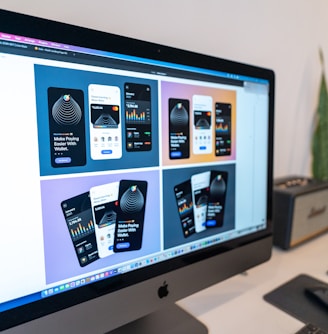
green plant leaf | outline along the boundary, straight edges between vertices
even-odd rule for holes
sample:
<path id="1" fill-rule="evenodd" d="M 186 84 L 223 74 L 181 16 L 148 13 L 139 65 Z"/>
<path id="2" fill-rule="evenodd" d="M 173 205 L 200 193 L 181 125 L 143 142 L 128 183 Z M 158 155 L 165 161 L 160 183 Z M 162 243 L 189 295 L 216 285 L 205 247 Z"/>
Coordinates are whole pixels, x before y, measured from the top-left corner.
<path id="1" fill-rule="evenodd" d="M 317 119 L 317 123 L 315 131 L 313 135 L 312 150 L 313 157 L 312 164 L 312 171 L 314 179 L 324 180 L 328 180 L 328 94 L 324 71 L 323 60 L 323 55 L 320 49 L 320 58 L 322 66 L 322 72 L 320 86 L 319 96 L 319 100 L 316 112 Z"/>

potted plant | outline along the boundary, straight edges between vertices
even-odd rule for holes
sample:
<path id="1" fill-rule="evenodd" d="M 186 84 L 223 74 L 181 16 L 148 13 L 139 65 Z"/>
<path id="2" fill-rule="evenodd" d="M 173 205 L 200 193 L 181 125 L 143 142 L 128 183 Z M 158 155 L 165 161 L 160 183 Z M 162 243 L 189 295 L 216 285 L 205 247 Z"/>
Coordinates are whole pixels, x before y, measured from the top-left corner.
<path id="1" fill-rule="evenodd" d="M 319 52 L 320 56 L 321 68 L 321 78 L 319 94 L 319 99 L 317 108 L 316 113 L 316 121 L 315 130 L 313 134 L 312 149 L 312 173 L 314 179 L 323 180 L 328 180 L 328 94 L 324 68 L 324 59 L 322 50 L 320 48 Z"/>

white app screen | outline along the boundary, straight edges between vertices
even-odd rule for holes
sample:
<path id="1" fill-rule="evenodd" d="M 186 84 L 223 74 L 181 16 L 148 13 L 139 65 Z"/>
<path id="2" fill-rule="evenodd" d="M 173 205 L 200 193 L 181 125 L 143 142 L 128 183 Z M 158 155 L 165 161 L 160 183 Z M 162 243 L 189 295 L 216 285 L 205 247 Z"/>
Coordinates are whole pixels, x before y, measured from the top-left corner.
<path id="1" fill-rule="evenodd" d="M 202 231 L 206 229 L 206 223 L 207 207 L 209 190 L 210 180 L 210 171 L 196 174 L 191 177 L 192 197 L 194 205 L 194 213 L 195 229 L 197 233 Z"/>
<path id="2" fill-rule="evenodd" d="M 117 215 L 116 208 L 118 198 L 119 190 L 119 182 L 115 182 L 99 186 L 93 187 L 90 190 L 90 197 L 92 209 L 93 216 L 95 223 L 95 232 L 97 245 L 98 249 L 98 253 L 100 258 L 106 257 L 113 254 L 115 232 Z"/>
<path id="3" fill-rule="evenodd" d="M 88 87 L 90 122 L 90 143 L 91 157 L 93 160 L 114 159 L 119 159 L 122 155 L 122 140 L 121 117 L 121 105 L 120 88 L 116 86 L 111 86 L 92 84 Z"/>
<path id="4" fill-rule="evenodd" d="M 194 154 L 208 154 L 212 152 L 212 148 L 213 144 L 212 139 L 212 114 L 213 102 L 211 96 L 193 95 L 193 151 Z"/>

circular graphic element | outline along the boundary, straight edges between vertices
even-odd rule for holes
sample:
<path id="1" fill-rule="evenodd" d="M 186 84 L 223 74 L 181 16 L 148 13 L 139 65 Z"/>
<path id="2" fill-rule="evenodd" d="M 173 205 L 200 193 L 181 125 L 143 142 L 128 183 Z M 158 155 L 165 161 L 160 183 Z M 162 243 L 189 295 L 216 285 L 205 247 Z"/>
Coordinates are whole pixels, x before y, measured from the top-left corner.
<path id="1" fill-rule="evenodd" d="M 136 185 L 133 185 L 127 189 L 123 194 L 121 198 L 120 204 L 121 210 L 125 213 L 135 213 L 141 211 L 144 205 L 144 197 L 142 193 L 138 188 Z"/>
<path id="2" fill-rule="evenodd" d="M 218 174 L 212 181 L 210 187 L 210 193 L 213 198 L 217 198 L 221 196 L 225 193 L 226 189 L 226 184 L 223 178 L 222 179 L 222 175 Z"/>
<path id="3" fill-rule="evenodd" d="M 177 103 L 172 109 L 170 113 L 170 121 L 173 126 L 181 127 L 183 126 L 187 126 L 188 124 L 189 118 L 188 113 L 184 106 L 183 107 L 182 103 Z"/>
<path id="4" fill-rule="evenodd" d="M 65 125 L 63 126 L 72 125 L 77 125 L 80 121 L 82 117 L 82 112 L 80 107 L 71 95 L 65 94 L 60 97 L 54 104 L 52 108 L 52 114 L 53 118 L 58 125 Z"/>

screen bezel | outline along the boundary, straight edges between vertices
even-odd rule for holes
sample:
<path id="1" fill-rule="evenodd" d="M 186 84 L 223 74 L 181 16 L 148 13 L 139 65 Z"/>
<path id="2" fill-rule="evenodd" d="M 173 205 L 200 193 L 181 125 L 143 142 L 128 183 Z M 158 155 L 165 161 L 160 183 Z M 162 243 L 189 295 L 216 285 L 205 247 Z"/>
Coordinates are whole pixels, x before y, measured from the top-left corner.
<path id="1" fill-rule="evenodd" d="M 269 137 L 268 141 L 267 202 L 267 229 L 201 250 L 162 262 L 149 267 L 142 268 L 76 289 L 1 313 L 0 318 L 0 330 L 6 329 L 17 325 L 107 294 L 166 273 L 220 254 L 268 237 L 272 236 L 272 186 L 273 164 L 273 132 L 274 86 L 274 72 L 271 70 L 227 60 L 186 50 L 184 50 L 94 30 L 7 11 L 0 10 L 0 31 L 7 33 L 31 37 L 61 43 L 144 58 L 219 71 L 248 76 L 268 80 L 269 84 Z"/>

